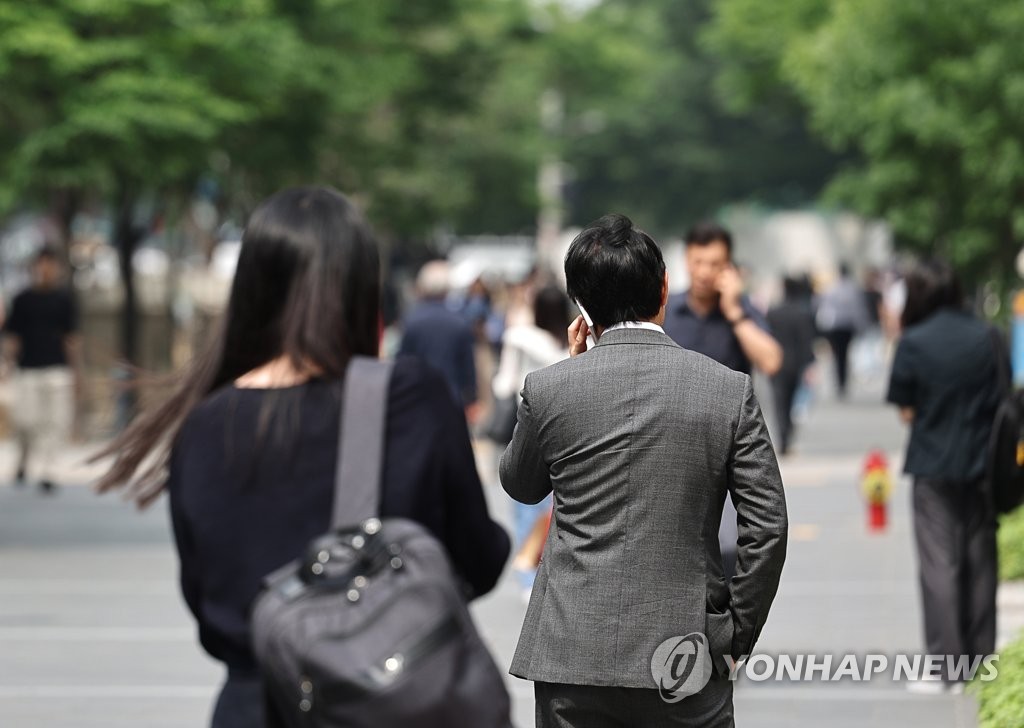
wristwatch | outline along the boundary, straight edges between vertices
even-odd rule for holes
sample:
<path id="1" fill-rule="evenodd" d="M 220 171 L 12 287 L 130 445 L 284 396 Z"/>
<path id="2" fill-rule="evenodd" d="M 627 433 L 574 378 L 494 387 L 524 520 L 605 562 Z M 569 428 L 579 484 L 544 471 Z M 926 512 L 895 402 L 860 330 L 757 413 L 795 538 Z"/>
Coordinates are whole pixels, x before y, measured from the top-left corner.
<path id="1" fill-rule="evenodd" d="M 745 312 L 740 316 L 734 319 L 728 319 L 731 326 L 734 327 L 745 321 L 749 319 L 749 317 Z"/>

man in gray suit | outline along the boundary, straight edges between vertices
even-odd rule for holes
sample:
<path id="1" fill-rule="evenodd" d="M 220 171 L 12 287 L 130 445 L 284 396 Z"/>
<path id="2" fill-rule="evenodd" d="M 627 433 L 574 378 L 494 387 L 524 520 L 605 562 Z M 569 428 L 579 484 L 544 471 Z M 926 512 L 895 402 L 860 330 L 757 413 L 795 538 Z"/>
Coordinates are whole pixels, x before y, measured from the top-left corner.
<path id="1" fill-rule="evenodd" d="M 751 653 L 776 593 L 785 556 L 788 522 L 782 483 L 773 449 L 749 377 L 676 345 L 662 330 L 668 286 L 663 257 L 655 242 L 623 216 L 606 216 L 579 234 L 564 260 L 569 293 L 592 318 L 593 332 L 580 316 L 569 329 L 572 358 L 527 376 L 514 437 L 500 463 L 501 484 L 515 500 L 534 504 L 553 491 L 555 514 L 510 673 L 535 682 L 538 726 L 597 728 L 616 726 L 733 726 L 732 684 L 728 679 L 730 660 Z M 730 493 L 738 511 L 739 549 L 736 573 L 730 584 L 724 578 L 717 534 L 726 492 Z M 592 332 L 598 344 L 587 352 L 586 337 Z"/>

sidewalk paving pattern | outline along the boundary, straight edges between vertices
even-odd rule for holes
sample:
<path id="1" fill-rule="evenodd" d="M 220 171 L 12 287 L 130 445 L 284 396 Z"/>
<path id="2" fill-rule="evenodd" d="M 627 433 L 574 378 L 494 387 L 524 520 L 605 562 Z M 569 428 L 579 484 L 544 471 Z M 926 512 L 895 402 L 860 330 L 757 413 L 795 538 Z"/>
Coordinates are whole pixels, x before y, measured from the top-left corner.
<path id="1" fill-rule="evenodd" d="M 199 649 L 193 625 L 178 592 L 164 502 L 141 514 L 115 496 L 97 497 L 86 487 L 69 486 L 50 497 L 0 484 L 0 726 L 15 728 L 103 728 L 205 726 L 223 670 Z M 782 586 L 757 650 L 761 653 L 918 653 L 923 650 L 910 520 L 908 482 L 901 478 L 891 505 L 890 527 L 882 534 L 869 535 L 858 487 L 862 457 L 870 446 L 893 453 L 892 467 L 897 469 L 904 436 L 893 412 L 881 405 L 878 391 L 866 391 L 845 405 L 821 401 L 799 434 L 797 453 L 783 462 L 792 531 Z M 791 684 L 740 680 L 735 693 L 737 725 L 743 728 L 854 727 L 875 726 L 971 728 L 977 710 L 971 696 L 920 696 L 888 681 Z M 509 572 L 495 591 L 474 605 L 475 617 L 503 669 L 509 665 L 525 609 Z M 508 500 L 494 480 L 493 454 L 481 445 L 480 460 L 493 513 L 508 522 Z M 533 726 L 532 684 L 508 677 L 518 727 Z M 5 482 L 13 464 L 9 445 L 0 447 L 0 481 Z"/>

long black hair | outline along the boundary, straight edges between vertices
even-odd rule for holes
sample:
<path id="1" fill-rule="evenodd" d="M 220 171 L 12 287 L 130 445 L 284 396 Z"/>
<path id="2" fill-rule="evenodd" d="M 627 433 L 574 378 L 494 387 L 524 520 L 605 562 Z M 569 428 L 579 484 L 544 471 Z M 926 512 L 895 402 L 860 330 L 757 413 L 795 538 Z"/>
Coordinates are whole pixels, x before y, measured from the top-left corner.
<path id="1" fill-rule="evenodd" d="M 905 277 L 906 295 L 905 305 L 901 317 L 901 324 L 904 329 L 924 320 L 939 310 L 945 308 L 963 308 L 964 298 L 960 281 L 954 269 L 945 261 L 939 258 L 932 258 L 916 264 L 910 268 Z"/>
<path id="2" fill-rule="evenodd" d="M 170 450 L 185 418 L 206 395 L 260 366 L 286 356 L 298 371 L 313 371 L 326 378 L 341 379 L 353 354 L 377 355 L 380 306 L 379 256 L 371 229 L 350 201 L 336 190 L 320 187 L 300 187 L 282 190 L 263 201 L 253 213 L 243 234 L 240 254 L 227 308 L 207 348 L 176 381 L 172 394 L 163 404 L 143 413 L 97 457 L 115 456 L 113 464 L 97 485 L 100 491 L 127 485 L 129 494 L 144 506 L 163 489 Z"/>

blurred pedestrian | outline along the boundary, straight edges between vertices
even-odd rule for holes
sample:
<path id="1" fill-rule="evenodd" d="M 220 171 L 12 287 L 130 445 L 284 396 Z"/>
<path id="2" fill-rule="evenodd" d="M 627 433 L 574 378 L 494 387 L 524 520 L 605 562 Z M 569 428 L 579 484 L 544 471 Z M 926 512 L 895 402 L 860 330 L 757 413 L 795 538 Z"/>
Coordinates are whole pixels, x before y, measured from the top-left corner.
<path id="1" fill-rule="evenodd" d="M 534 302 L 534 323 L 520 324 L 509 328 L 505 331 L 499 368 L 492 384 L 496 408 L 501 407 L 503 417 L 506 404 L 512 404 L 507 409 L 511 416 L 508 431 L 510 438 L 514 424 L 521 392 L 528 374 L 568 358 L 566 328 L 569 322 L 569 300 L 558 287 L 549 286 L 537 291 Z M 551 499 L 550 495 L 537 504 L 514 503 L 514 520 L 516 557 L 512 560 L 524 594 L 528 595 L 533 585 L 539 553 L 529 538 L 540 519 L 546 520 L 550 511 Z"/>
<path id="2" fill-rule="evenodd" d="M 246 228 L 226 314 L 208 350 L 193 363 L 165 404 L 145 412 L 105 450 L 116 459 L 100 483 L 101 491 L 128 483 L 130 495 L 146 503 L 167 487 L 185 600 L 198 622 L 202 647 L 227 666 L 228 676 L 212 717 L 214 728 L 256 728 L 264 725 L 264 695 L 250 643 L 250 608 L 267 574 L 302 555 L 313 538 L 328 530 L 334 497 L 343 379 L 352 355 L 377 355 L 380 294 L 378 250 L 370 229 L 346 197 L 327 188 L 291 188 L 273 195 L 255 210 Z M 470 596 L 484 594 L 494 586 L 510 549 L 506 533 L 489 518 L 465 422 L 439 373 L 413 358 L 397 358 L 390 383 L 380 516 L 405 517 L 421 523 L 443 543 Z"/>
<path id="3" fill-rule="evenodd" d="M 482 276 L 478 276 L 472 283 L 459 302 L 459 309 L 465 319 L 470 325 L 477 340 L 481 342 L 486 342 L 485 326 L 492 310 L 492 298 L 489 290 Z"/>
<path id="4" fill-rule="evenodd" d="M 873 382 L 881 380 L 887 375 L 888 366 L 887 351 L 888 343 L 884 334 L 882 320 L 884 305 L 883 300 L 884 280 L 882 271 L 872 265 L 864 273 L 863 295 L 865 310 L 865 327 L 858 337 L 857 351 L 852 352 L 855 373 L 859 371 L 867 381 Z"/>
<path id="5" fill-rule="evenodd" d="M 774 375 L 782 365 L 782 349 L 771 335 L 767 321 L 743 293 L 743 281 L 732 259 L 733 241 L 730 231 L 714 223 L 700 223 L 686 234 L 685 260 L 690 280 L 690 290 L 670 296 L 666 312 L 665 332 L 680 346 L 705 355 L 736 371 L 750 375 L 755 367 L 769 376 Z"/>
<path id="6" fill-rule="evenodd" d="M 809 368 L 814 362 L 814 339 L 816 334 L 808 287 L 806 279 L 786 276 L 783 281 L 784 293 L 783 301 L 768 312 L 767 319 L 773 334 L 783 349 L 783 360 L 781 368 L 772 378 L 772 383 L 779 434 L 779 453 L 788 454 L 791 445 L 794 427 L 793 410 L 796 394 Z"/>
<path id="7" fill-rule="evenodd" d="M 664 261 L 657 244 L 622 215 L 608 215 L 584 230 L 571 244 L 564 263 L 569 295 L 587 311 L 594 325 L 592 333 L 580 315 L 569 329 L 572 358 L 526 376 L 514 439 L 500 461 L 501 484 L 513 499 L 535 504 L 554 492 L 554 516 L 511 672 L 535 682 L 537 726 L 672 726 L 733 727 L 732 687 L 726 659 L 751 653 L 778 587 L 787 542 L 787 515 L 780 472 L 749 378 L 676 345 L 662 330 L 669 287 Z M 741 515 L 739 571 L 731 584 L 724 579 L 715 534 L 727 491 L 731 491 Z M 688 642 L 692 657 L 674 653 L 662 681 L 652 676 L 652 660 L 660 648 L 680 644 L 691 633 L 704 635 L 708 665 Z M 683 702 L 666 702 L 661 693 L 680 687 L 682 662 L 694 671 L 693 692 Z M 589 352 L 586 340 L 591 332 L 598 342 Z"/>
<path id="8" fill-rule="evenodd" d="M 455 401 L 463 407 L 471 424 L 477 420 L 477 380 L 474 345 L 475 341 L 473 328 L 460 314 L 447 307 L 446 302 L 450 287 L 448 262 L 438 260 L 426 263 L 417 274 L 416 289 L 419 302 L 405 318 L 399 354 L 415 356 L 436 369 L 442 374 Z"/>
<path id="9" fill-rule="evenodd" d="M 927 654 L 965 656 L 971 660 L 991 654 L 995 647 L 997 574 L 994 506 L 985 477 L 986 457 L 993 421 L 1000 397 L 998 357 L 1005 355 L 991 328 L 964 309 L 961 288 L 953 269 L 943 261 L 933 260 L 915 266 L 906 277 L 906 303 L 902 317 L 903 333 L 898 343 L 886 400 L 900 408 L 901 417 L 911 428 L 904 469 L 913 479 L 913 510 Z M 951 681 L 943 661 L 943 678 Z"/>
<path id="10" fill-rule="evenodd" d="M 14 298 L 10 314 L 3 326 L 5 358 L 15 361 L 13 418 L 19 449 L 16 482 L 23 485 L 34 466 L 42 492 L 47 493 L 54 491 L 56 480 L 55 463 L 70 437 L 74 414 L 75 398 L 81 374 L 78 358 L 80 350 L 78 314 L 74 296 L 66 282 L 63 260 L 54 248 L 45 247 L 36 254 L 31 267 L 32 285 Z"/>
<path id="11" fill-rule="evenodd" d="M 666 310 L 665 333 L 682 347 L 703 354 L 733 370 L 750 375 L 755 367 L 768 376 L 775 376 L 781 366 L 783 357 L 782 349 L 770 333 L 767 321 L 743 293 L 743 281 L 732 259 L 733 244 L 731 232 L 716 223 L 703 222 L 688 231 L 685 241 L 685 260 L 691 284 L 688 291 L 670 296 Z M 732 575 L 737 551 L 736 509 L 727 497 L 719 535 L 727 575 Z"/>
<path id="12" fill-rule="evenodd" d="M 868 325 L 869 317 L 865 300 L 865 293 L 852 277 L 849 266 L 843 262 L 839 270 L 839 279 L 821 295 L 817 309 L 816 320 L 817 326 L 828 342 L 833 354 L 838 396 L 842 400 L 847 397 L 850 347 L 856 334 Z"/>

